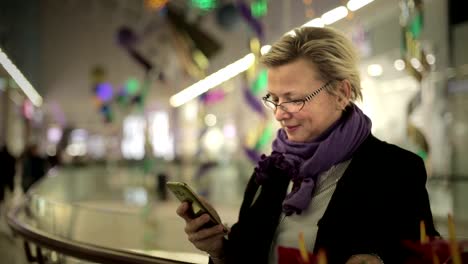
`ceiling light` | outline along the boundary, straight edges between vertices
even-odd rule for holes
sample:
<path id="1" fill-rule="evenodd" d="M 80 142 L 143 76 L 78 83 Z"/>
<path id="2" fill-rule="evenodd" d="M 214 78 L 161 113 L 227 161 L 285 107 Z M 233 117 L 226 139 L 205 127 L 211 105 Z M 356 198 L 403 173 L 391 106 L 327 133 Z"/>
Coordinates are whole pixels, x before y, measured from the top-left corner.
<path id="1" fill-rule="evenodd" d="M 207 91 L 234 77 L 240 73 L 247 70 L 253 64 L 255 60 L 255 56 L 250 52 L 249 54 L 240 59 L 233 63 L 221 69 L 202 80 L 192 85 L 180 92 L 174 95 L 170 99 L 170 103 L 173 107 L 177 107 L 182 105 Z"/>
<path id="2" fill-rule="evenodd" d="M 399 71 L 403 71 L 404 70 L 406 66 L 404 61 L 402 59 L 398 59 L 394 61 L 394 65 L 395 69 Z"/>
<path id="3" fill-rule="evenodd" d="M 260 50 L 261 55 L 263 55 L 267 53 L 268 53 L 271 48 L 271 45 L 264 45 Z"/>
<path id="4" fill-rule="evenodd" d="M 381 76 L 383 72 L 383 69 L 381 65 L 379 64 L 371 64 L 370 66 L 369 64 L 367 71 L 369 75 L 370 76 L 374 77 Z"/>
<path id="5" fill-rule="evenodd" d="M 324 27 L 324 23 L 321 18 L 316 18 L 312 20 L 311 20 L 308 22 L 302 25 L 301 27 Z"/>
<path id="6" fill-rule="evenodd" d="M 416 69 L 419 70 L 421 67 L 421 62 L 416 58 L 412 58 L 410 61 L 411 65 Z"/>
<path id="7" fill-rule="evenodd" d="M 347 8 L 343 6 L 340 6 L 327 12 L 322 15 L 321 18 L 323 22 L 325 25 L 329 25 L 334 23 L 344 18 L 348 15 L 348 10 Z"/>
<path id="8" fill-rule="evenodd" d="M 374 1 L 375 0 L 350 0 L 347 4 L 347 8 L 351 11 L 355 11 L 370 3 Z"/>
<path id="9" fill-rule="evenodd" d="M 426 60 L 429 65 L 431 65 L 435 64 L 436 59 L 434 55 L 433 54 L 429 54 L 426 56 Z"/>
<path id="10" fill-rule="evenodd" d="M 217 119 L 215 115 L 211 114 L 207 114 L 204 119 L 206 125 L 210 127 L 214 126 L 215 124 L 216 126 L 217 120 Z"/>
<path id="11" fill-rule="evenodd" d="M 24 76 L 18 68 L 13 63 L 4 52 L 0 48 L 0 63 L 5 69 L 28 98 L 36 107 L 42 106 L 42 98 L 33 87 L 30 83 Z"/>

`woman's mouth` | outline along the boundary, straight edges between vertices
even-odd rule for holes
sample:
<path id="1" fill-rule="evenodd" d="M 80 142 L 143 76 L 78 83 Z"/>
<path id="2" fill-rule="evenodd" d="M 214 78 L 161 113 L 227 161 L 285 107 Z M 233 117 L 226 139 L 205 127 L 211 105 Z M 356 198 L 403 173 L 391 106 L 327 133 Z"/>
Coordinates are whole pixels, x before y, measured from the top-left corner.
<path id="1" fill-rule="evenodd" d="M 299 125 L 295 125 L 297 126 L 285 126 L 287 132 L 291 133 L 295 131 L 299 128 Z"/>

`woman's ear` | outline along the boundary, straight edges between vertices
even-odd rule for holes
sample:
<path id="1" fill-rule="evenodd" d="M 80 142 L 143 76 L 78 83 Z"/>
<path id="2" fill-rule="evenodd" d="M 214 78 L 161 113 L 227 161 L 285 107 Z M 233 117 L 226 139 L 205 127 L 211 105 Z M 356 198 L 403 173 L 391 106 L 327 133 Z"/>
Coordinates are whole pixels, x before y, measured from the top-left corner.
<path id="1" fill-rule="evenodd" d="M 338 107 L 342 110 L 344 110 L 349 104 L 351 97 L 351 83 L 347 80 L 345 79 L 338 84 L 337 91 L 337 101 Z"/>

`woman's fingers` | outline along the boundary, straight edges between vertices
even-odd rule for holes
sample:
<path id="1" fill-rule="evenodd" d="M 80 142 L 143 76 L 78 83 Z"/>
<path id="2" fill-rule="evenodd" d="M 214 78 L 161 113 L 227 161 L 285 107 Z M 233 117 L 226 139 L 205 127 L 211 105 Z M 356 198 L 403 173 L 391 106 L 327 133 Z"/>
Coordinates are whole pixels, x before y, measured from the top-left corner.
<path id="1" fill-rule="evenodd" d="M 218 225 L 210 228 L 205 228 L 198 231 L 199 232 L 188 233 L 188 239 L 193 243 L 200 241 L 206 240 L 211 238 L 219 236 L 219 237 L 223 237 L 225 234 L 223 231 L 223 227 L 222 225 Z"/>
<path id="2" fill-rule="evenodd" d="M 188 235 L 188 240 L 194 244 L 197 245 L 197 244 L 201 246 L 201 244 L 206 243 L 211 243 L 212 241 L 220 239 L 224 237 L 224 233 L 222 227 L 220 225 L 209 228 L 206 228 L 199 231 L 195 233 Z"/>
<path id="3" fill-rule="evenodd" d="M 189 204 L 186 202 L 182 202 L 177 209 L 176 212 L 179 216 L 183 218 L 187 223 L 192 220 L 192 219 L 189 212 L 190 212 L 191 209 Z"/>
<path id="4" fill-rule="evenodd" d="M 194 219 L 191 219 L 186 223 L 185 232 L 188 234 L 196 232 L 204 225 L 210 221 L 210 216 L 206 214 L 204 214 Z"/>

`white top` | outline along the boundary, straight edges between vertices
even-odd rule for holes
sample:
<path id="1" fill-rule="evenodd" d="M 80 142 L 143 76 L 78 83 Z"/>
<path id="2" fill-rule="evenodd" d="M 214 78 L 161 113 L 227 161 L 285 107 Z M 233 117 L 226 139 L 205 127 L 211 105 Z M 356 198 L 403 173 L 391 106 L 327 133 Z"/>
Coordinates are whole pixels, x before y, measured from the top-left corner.
<path id="1" fill-rule="evenodd" d="M 351 160 L 347 160 L 332 167 L 319 175 L 317 184 L 309 207 L 300 214 L 301 215 L 294 214 L 290 216 L 281 215 L 281 219 L 276 231 L 270 254 L 270 264 L 278 264 L 277 247 L 279 246 L 291 248 L 298 248 L 298 243 L 299 233 L 302 232 L 304 236 L 305 243 L 308 251 L 312 252 L 314 248 L 318 228 L 317 224 L 323 215 L 336 188 L 337 181 L 342 177 Z M 289 192 L 292 187 L 292 180 L 289 186 Z"/>

